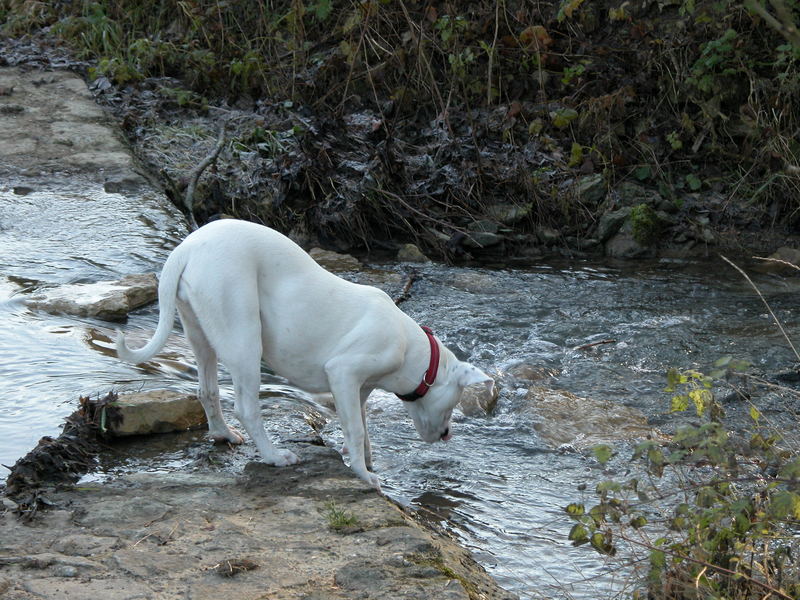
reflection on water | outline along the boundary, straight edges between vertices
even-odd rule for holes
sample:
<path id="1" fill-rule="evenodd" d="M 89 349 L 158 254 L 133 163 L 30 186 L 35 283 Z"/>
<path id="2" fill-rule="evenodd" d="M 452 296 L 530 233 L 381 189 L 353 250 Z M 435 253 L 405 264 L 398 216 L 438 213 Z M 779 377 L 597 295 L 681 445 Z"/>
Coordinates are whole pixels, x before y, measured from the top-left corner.
<path id="1" fill-rule="evenodd" d="M 422 324 L 430 325 L 456 354 L 497 375 L 501 391 L 497 410 L 489 417 L 454 415 L 451 442 L 428 445 L 419 440 L 403 404 L 390 394 L 375 392 L 370 402 L 370 428 L 375 464 L 386 492 L 402 503 L 419 508 L 423 517 L 451 528 L 500 582 L 524 597 L 606 598 L 625 584 L 625 572 L 613 572 L 596 554 L 565 542 L 570 523 L 563 516 L 563 506 L 582 497 L 577 487 L 615 476 L 582 451 L 579 443 L 556 446 L 539 434 L 543 420 L 570 419 L 570 410 L 545 411 L 542 396 L 528 391 L 533 386 L 559 390 L 562 398 L 583 399 L 598 412 L 610 402 L 627 408 L 614 413 L 644 415 L 648 428 L 665 420 L 664 372 L 671 366 L 703 367 L 725 353 L 742 357 L 768 372 L 790 367 L 793 358 L 750 288 L 720 262 L 696 263 L 661 261 L 620 265 L 560 261 L 527 270 L 492 271 L 426 265 L 403 308 Z M 117 361 L 112 350 L 115 326 L 95 320 L 32 313 L 18 299 L 37 285 L 115 278 L 129 273 L 159 270 L 169 250 L 186 233 L 173 210 L 156 197 L 125 197 L 87 185 L 79 189 L 40 189 L 22 198 L 0 188 L 0 463 L 11 464 L 43 435 L 52 435 L 80 395 L 162 387 L 194 392 L 195 372 L 186 342 L 176 327 L 162 355 L 136 368 Z M 255 455 L 251 444 L 233 450 L 211 446 L 199 432 L 128 441 L 102 457 L 102 470 L 191 468 L 193 464 L 213 464 L 238 469 Z M 275 438 L 308 437 L 313 426 L 334 446 L 343 440 L 328 397 L 313 397 L 288 387 L 283 380 L 265 373 L 261 396 L 265 418 Z M 760 278 L 759 283 L 789 331 L 796 330 L 795 291 L 785 281 Z M 155 307 L 138 310 L 124 327 L 134 345 L 151 337 L 158 317 Z M 232 405 L 230 379 L 222 371 L 222 402 L 229 419 Z M 398 277 L 355 275 L 358 279 L 398 282 Z"/>

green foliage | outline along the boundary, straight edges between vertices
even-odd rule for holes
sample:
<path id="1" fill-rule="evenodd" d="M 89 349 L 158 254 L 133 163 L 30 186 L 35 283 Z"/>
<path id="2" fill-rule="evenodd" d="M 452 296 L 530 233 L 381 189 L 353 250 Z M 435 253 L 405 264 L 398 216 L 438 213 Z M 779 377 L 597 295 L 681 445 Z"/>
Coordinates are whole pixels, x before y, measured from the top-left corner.
<path id="1" fill-rule="evenodd" d="M 626 479 L 600 482 L 595 489 L 595 505 L 575 502 L 564 509 L 574 524 L 567 538 L 576 546 L 587 544 L 600 554 L 614 555 L 624 543 L 626 556 L 646 561 L 647 569 L 642 578 L 647 597 L 657 600 L 704 599 L 799 598 L 800 574 L 793 560 L 796 527 L 800 524 L 800 457 L 780 446 L 781 438 L 770 431 L 755 405 L 750 408 L 751 426 L 742 434 L 731 432 L 721 423 L 724 413 L 714 394 L 714 377 L 695 370 L 669 370 L 666 391 L 672 394 L 671 412 L 690 411 L 700 422 L 680 427 L 668 442 L 648 438 L 635 447 Z M 747 368 L 748 363 L 725 357 L 715 363 L 715 374 L 722 375 Z M 609 449 L 599 450 L 603 457 L 609 456 Z"/>
<path id="2" fill-rule="evenodd" d="M 690 70 L 690 75 L 687 79 L 688 83 L 705 93 L 719 93 L 724 90 L 725 77 L 740 74 L 740 63 L 738 59 L 735 43 L 739 34 L 733 29 L 727 29 L 720 38 L 704 43 L 701 47 L 700 55 L 694 63 Z"/>
<path id="3" fill-rule="evenodd" d="M 653 245 L 658 238 L 662 230 L 662 223 L 653 208 L 646 204 L 640 204 L 633 207 L 631 211 L 630 218 L 633 238 L 641 245 Z"/>
<path id="4" fill-rule="evenodd" d="M 357 517 L 348 511 L 337 506 L 334 501 L 326 502 L 326 519 L 327 517 L 329 527 L 333 530 L 341 530 L 355 526 L 358 522 Z"/>

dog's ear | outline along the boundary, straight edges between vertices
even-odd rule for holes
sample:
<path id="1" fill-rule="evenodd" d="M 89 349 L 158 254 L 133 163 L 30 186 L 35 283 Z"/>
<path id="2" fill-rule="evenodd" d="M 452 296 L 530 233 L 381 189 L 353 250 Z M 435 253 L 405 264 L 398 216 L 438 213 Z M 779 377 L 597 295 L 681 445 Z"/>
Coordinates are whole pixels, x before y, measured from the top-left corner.
<path id="1" fill-rule="evenodd" d="M 458 383 L 461 387 L 465 387 L 483 382 L 487 387 L 491 394 L 494 384 L 494 380 L 478 368 L 468 363 L 462 362 L 459 366 Z"/>

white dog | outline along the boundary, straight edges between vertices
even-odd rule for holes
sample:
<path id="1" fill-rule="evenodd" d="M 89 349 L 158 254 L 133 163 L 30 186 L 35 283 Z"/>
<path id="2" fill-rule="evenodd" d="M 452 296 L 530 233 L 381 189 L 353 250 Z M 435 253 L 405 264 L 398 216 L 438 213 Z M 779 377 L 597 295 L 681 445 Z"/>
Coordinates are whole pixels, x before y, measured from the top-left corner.
<path id="1" fill-rule="evenodd" d="M 241 443 L 243 438 L 223 421 L 219 399 L 217 359 L 231 372 L 235 394 L 235 414 L 256 445 L 263 461 L 280 467 L 299 462 L 291 451 L 275 448 L 264 431 L 259 406 L 260 368 L 262 359 L 275 372 L 308 393 L 332 393 L 354 473 L 379 489 L 378 477 L 371 473 L 371 454 L 365 419 L 365 401 L 375 387 L 403 396 L 419 435 L 427 442 L 450 439 L 450 418 L 465 386 L 483 382 L 491 389 L 493 380 L 476 367 L 458 360 L 447 348 L 401 311 L 383 290 L 346 281 L 323 269 L 295 243 L 273 229 L 242 221 L 222 220 L 211 223 L 192 233 L 170 254 L 162 270 L 158 292 L 161 315 L 154 336 L 142 349 L 129 350 L 121 331 L 116 342 L 118 357 L 133 364 L 147 361 L 163 348 L 172 329 L 176 306 L 197 361 L 200 399 L 208 417 L 209 433 L 214 440 Z"/>

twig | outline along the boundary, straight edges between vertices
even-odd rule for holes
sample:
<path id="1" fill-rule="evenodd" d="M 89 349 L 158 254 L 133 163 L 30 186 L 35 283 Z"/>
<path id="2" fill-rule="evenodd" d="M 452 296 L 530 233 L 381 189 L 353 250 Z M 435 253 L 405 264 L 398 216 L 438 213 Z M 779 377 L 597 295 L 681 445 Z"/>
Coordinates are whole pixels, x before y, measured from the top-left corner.
<path id="1" fill-rule="evenodd" d="M 738 271 L 747 281 L 755 291 L 766 307 L 769 313 L 781 332 L 797 358 L 800 362 L 800 355 L 788 335 L 784 328 L 772 310 L 766 299 L 748 275 L 738 266 L 726 257 L 722 255 L 719 255 L 722 259 Z"/>
<path id="2" fill-rule="evenodd" d="M 205 169 L 210 165 L 215 162 L 226 141 L 225 135 L 226 125 L 224 122 L 219 131 L 217 142 L 212 152 L 204 158 L 190 175 L 184 198 L 184 205 L 187 210 L 191 228 L 195 230 L 199 228 L 195 218 L 193 210 L 194 193 L 200 177 Z"/>
<path id="3" fill-rule="evenodd" d="M 578 346 L 572 349 L 576 351 L 588 349 L 588 348 L 600 345 L 605 344 L 617 343 L 617 340 L 611 339 L 606 339 L 608 340 L 603 340 Z"/>
<path id="4" fill-rule="evenodd" d="M 750 258 L 762 261 L 768 262 L 772 262 L 784 265 L 792 268 L 800 271 L 800 266 L 796 265 L 793 263 L 783 260 L 774 258 L 766 257 L 760 257 L 754 256 Z"/>
<path id="5" fill-rule="evenodd" d="M 410 298 L 410 290 L 414 282 L 420 278 L 416 271 L 412 270 L 408 272 L 408 277 L 403 289 L 399 295 L 393 299 L 394 303 L 398 305 Z"/>

